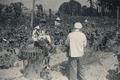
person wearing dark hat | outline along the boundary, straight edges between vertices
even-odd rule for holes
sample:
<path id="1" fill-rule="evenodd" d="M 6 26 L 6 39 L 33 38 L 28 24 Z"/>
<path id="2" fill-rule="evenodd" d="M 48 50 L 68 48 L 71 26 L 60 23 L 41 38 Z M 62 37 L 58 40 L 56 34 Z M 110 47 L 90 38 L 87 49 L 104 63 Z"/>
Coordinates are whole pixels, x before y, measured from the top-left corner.
<path id="1" fill-rule="evenodd" d="M 82 76 L 80 61 L 81 63 L 81 58 L 84 54 L 84 48 L 85 48 L 87 44 L 87 40 L 85 34 L 79 30 L 82 28 L 82 24 L 80 22 L 76 22 L 74 25 L 74 30 L 70 33 L 69 34 L 66 41 L 66 45 L 68 48 L 68 53 L 69 67 L 69 80 L 80 80 L 84 79 L 83 74 Z"/>
<path id="2" fill-rule="evenodd" d="M 46 33 L 46 32 L 45 28 L 44 30 L 42 30 L 41 36 L 40 34 L 38 39 L 39 39 L 40 48 L 44 51 L 44 58 L 45 60 L 43 62 L 45 68 L 49 68 L 50 66 L 49 64 L 50 58 L 49 54 L 50 56 L 49 51 L 51 47 L 52 42 L 51 39 L 50 35 Z"/>
<path id="3" fill-rule="evenodd" d="M 45 26 L 47 22 L 46 19 L 45 20 L 44 18 L 40 20 L 40 27 L 43 26 Z"/>

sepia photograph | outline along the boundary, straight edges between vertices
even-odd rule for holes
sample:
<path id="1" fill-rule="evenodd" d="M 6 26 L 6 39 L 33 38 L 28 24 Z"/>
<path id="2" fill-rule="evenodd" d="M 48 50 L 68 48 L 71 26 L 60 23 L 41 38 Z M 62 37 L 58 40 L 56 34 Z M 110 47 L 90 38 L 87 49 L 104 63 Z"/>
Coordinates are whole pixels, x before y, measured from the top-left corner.
<path id="1" fill-rule="evenodd" d="M 0 80 L 120 80 L 120 22 L 120 0 L 0 0 Z"/>

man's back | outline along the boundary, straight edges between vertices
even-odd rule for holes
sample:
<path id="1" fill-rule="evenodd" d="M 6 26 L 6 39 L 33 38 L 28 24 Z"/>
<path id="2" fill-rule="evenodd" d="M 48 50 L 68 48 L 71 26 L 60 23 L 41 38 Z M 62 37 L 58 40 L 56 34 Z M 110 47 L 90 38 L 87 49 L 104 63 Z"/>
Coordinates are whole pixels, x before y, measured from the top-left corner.
<path id="1" fill-rule="evenodd" d="M 81 71 L 81 66 L 82 68 L 81 63 L 81 58 L 84 54 L 84 46 L 85 48 L 87 43 L 86 36 L 84 35 L 85 34 L 80 31 L 83 26 L 82 25 L 80 22 L 76 22 L 74 25 L 74 27 L 73 32 L 69 33 L 69 34 L 66 41 L 66 45 L 69 49 L 68 48 L 69 52 L 68 56 L 69 68 L 69 72 L 70 70 L 68 79 L 71 80 L 85 80 L 84 77 L 83 73 Z"/>
<path id="2" fill-rule="evenodd" d="M 70 48 L 70 56 L 73 57 L 80 57 L 84 55 L 84 48 L 86 45 L 87 41 L 86 40 L 86 36 L 84 35 L 85 34 L 79 31 L 73 31 L 75 32 L 71 32 L 68 36 L 68 41 Z"/>

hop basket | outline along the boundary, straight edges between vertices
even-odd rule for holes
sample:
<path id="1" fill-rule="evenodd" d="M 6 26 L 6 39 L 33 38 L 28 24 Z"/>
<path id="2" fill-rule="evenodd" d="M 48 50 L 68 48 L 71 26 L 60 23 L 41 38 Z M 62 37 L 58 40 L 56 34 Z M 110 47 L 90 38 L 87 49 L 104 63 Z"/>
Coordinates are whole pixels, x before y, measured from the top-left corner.
<path id="1" fill-rule="evenodd" d="M 44 56 L 44 51 L 42 49 L 34 47 L 35 46 L 31 46 L 27 45 L 29 46 L 25 46 L 21 48 L 19 54 L 18 53 L 18 58 L 22 60 L 43 60 Z"/>

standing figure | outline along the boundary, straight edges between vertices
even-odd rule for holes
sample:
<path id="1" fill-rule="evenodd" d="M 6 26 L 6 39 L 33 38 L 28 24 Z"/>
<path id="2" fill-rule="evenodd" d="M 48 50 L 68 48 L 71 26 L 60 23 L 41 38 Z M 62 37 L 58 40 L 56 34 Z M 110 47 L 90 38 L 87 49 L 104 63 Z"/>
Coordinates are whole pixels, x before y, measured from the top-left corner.
<path id="1" fill-rule="evenodd" d="M 66 41 L 66 46 L 68 47 L 68 51 L 69 65 L 69 80 L 79 80 L 84 79 L 83 75 L 81 71 L 81 66 L 80 61 L 81 63 L 81 58 L 84 54 L 84 47 L 86 47 L 87 43 L 86 37 L 84 33 L 79 30 L 82 28 L 82 24 L 80 22 L 76 22 L 74 25 L 74 30 L 70 33 L 69 34 Z"/>
<path id="2" fill-rule="evenodd" d="M 49 80 L 50 80 L 51 76 L 50 75 L 50 64 L 49 66 L 50 59 L 50 55 L 49 51 L 51 47 L 51 39 L 49 33 L 48 35 L 44 29 L 43 28 L 41 35 L 40 33 L 38 40 L 39 38 L 39 42 L 40 46 L 39 48 L 43 50 L 43 55 L 44 53 L 43 57 L 44 55 L 43 64 L 43 70 L 40 74 L 40 76 L 46 80 L 46 79 Z"/>
<path id="3" fill-rule="evenodd" d="M 57 17 L 54 23 L 55 23 L 55 26 L 60 26 L 61 25 L 61 21 L 60 17 Z"/>
<path id="4" fill-rule="evenodd" d="M 45 68 L 49 67 L 49 51 L 51 47 L 51 40 L 50 35 L 47 34 L 45 30 L 42 30 L 42 32 L 39 36 L 38 38 L 39 40 L 39 45 L 41 46 L 39 46 L 44 52 L 44 59 L 45 57 L 44 63 L 44 67 L 47 67 Z"/>
<path id="5" fill-rule="evenodd" d="M 32 36 L 33 42 L 34 40 L 34 47 L 39 47 L 39 40 L 38 40 L 40 33 L 40 27 L 38 26 L 36 26 L 33 31 Z"/>

